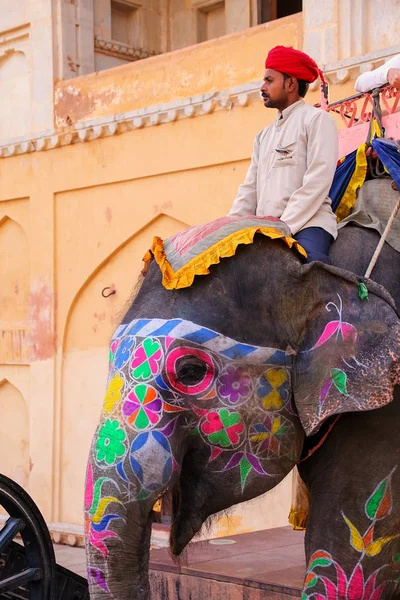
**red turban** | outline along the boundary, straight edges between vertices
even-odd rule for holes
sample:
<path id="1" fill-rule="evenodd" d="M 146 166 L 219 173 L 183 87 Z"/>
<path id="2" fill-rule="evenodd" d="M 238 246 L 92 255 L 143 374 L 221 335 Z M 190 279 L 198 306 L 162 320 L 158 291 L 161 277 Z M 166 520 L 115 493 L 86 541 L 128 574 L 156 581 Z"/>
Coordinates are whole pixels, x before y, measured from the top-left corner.
<path id="1" fill-rule="evenodd" d="M 281 46 L 277 46 L 270 50 L 267 56 L 265 64 L 265 68 L 269 68 L 307 82 L 312 83 L 320 76 L 323 83 L 326 83 L 322 72 L 318 67 L 317 63 L 309 56 L 303 52 L 290 47 Z"/>

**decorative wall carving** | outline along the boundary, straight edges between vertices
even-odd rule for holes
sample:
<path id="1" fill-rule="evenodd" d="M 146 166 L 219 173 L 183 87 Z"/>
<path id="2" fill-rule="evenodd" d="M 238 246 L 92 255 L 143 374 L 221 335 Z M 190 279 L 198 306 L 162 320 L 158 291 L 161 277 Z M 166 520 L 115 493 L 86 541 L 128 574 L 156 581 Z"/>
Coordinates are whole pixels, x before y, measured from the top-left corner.
<path id="1" fill-rule="evenodd" d="M 164 124 L 187 118 L 206 115 L 218 110 L 231 110 L 236 107 L 245 107 L 255 100 L 259 100 L 259 93 L 260 81 L 238 86 L 222 92 L 214 92 L 178 101 L 119 114 L 107 117 L 80 122 L 63 131 L 52 130 L 32 138 L 12 140 L 7 144 L 0 147 L 0 158 L 37 151 L 47 150 L 75 143 L 85 142 L 146 127 Z"/>
<path id="2" fill-rule="evenodd" d="M 28 43 L 29 45 L 30 24 L 22 24 L 24 25 L 8 30 L 0 32 L 0 58 L 11 51 L 21 51 L 27 55 L 29 51 Z"/>
<path id="3" fill-rule="evenodd" d="M 335 62 L 324 64 L 324 70 L 329 82 L 334 84 L 341 83 L 345 83 L 348 79 L 352 78 L 356 79 L 361 74 L 372 70 L 378 67 L 392 57 L 400 53 L 400 44 L 358 56 L 353 57 Z"/>
<path id="4" fill-rule="evenodd" d="M 155 51 L 146 50 L 141 48 L 134 48 L 121 42 L 117 42 L 110 40 L 106 40 L 96 35 L 94 39 L 94 44 L 96 52 L 123 59 L 130 61 L 134 61 L 148 58 L 157 54 Z"/>
<path id="5" fill-rule="evenodd" d="M 0 158 L 37 151 L 49 150 L 61 146 L 91 141 L 102 137 L 106 137 L 146 127 L 155 126 L 183 119 L 206 115 L 219 110 L 230 110 L 246 107 L 255 101 L 259 101 L 259 89 L 261 82 L 257 81 L 218 92 L 209 93 L 162 105 L 153 106 L 108 117 L 94 119 L 80 122 L 64 130 L 61 128 L 48 131 L 33 137 L 28 137 L 12 140 L 0 147 Z M 357 77 L 362 72 L 374 68 L 392 56 L 400 52 L 400 45 L 362 56 L 326 65 L 325 72 L 329 83 L 345 83 L 348 79 Z M 311 89 L 317 89 L 319 85 L 318 80 L 311 85 Z M 104 43 L 115 44 L 104 40 Z"/>
<path id="6" fill-rule="evenodd" d="M 368 93 L 364 93 L 357 96 L 357 97 L 340 102 L 335 103 L 328 107 L 328 112 L 334 112 L 339 114 L 342 121 L 347 129 L 359 124 L 367 123 L 371 120 L 371 116 L 374 103 L 372 94 Z M 380 92 L 380 104 L 384 115 L 390 115 L 397 112 L 400 101 L 400 91 L 391 86 L 387 86 Z"/>

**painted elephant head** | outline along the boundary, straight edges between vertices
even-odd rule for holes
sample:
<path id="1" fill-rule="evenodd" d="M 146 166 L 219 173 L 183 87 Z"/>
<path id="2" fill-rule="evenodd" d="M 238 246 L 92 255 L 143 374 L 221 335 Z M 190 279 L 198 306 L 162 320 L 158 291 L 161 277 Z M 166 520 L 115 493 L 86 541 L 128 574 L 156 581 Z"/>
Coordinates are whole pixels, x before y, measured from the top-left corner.
<path id="1" fill-rule="evenodd" d="M 91 597 L 112 595 L 121 600 L 132 597 L 144 600 L 148 598 L 148 560 L 153 502 L 169 488 L 173 494 L 172 552 L 178 555 L 210 515 L 268 491 L 284 478 L 300 458 L 305 433 L 311 435 L 330 414 L 376 408 L 391 401 L 393 387 L 399 377 L 399 322 L 391 297 L 379 286 L 370 282 L 368 302 L 360 302 L 357 277 L 338 269 L 315 264 L 305 267 L 276 243 L 261 240 L 239 252 L 235 260 L 222 262 L 210 277 L 197 281 L 190 289 L 172 292 L 162 289 L 156 265 L 151 268 L 137 296 L 111 341 L 109 380 L 103 412 L 93 443 L 89 462 L 85 502 L 85 518 Z"/>

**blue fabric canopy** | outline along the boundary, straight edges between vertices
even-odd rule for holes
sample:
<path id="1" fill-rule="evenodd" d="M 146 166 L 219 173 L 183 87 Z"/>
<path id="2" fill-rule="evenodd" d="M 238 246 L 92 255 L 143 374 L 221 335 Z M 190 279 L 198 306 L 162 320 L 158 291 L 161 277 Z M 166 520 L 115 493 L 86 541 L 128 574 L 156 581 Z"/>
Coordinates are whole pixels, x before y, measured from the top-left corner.
<path id="1" fill-rule="evenodd" d="M 342 159 L 337 166 L 332 185 L 329 193 L 332 203 L 332 209 L 336 213 L 338 222 L 349 215 L 355 203 L 357 195 L 357 190 L 363 185 L 367 172 L 367 163 L 366 152 L 368 147 L 367 144 L 362 144 L 358 149 L 350 153 Z M 400 142 L 384 138 L 379 137 L 372 140 L 372 147 L 388 173 L 393 179 L 398 189 L 400 190 Z"/>
<path id="2" fill-rule="evenodd" d="M 400 145 L 396 141 L 384 138 L 377 138 L 372 141 L 372 146 L 387 171 L 393 179 L 398 189 L 400 190 Z"/>
<path id="3" fill-rule="evenodd" d="M 329 194 L 329 198 L 331 199 L 333 212 L 335 212 L 338 207 L 343 196 L 349 184 L 355 169 L 356 163 L 356 159 L 357 149 L 343 158 L 337 167 Z"/>

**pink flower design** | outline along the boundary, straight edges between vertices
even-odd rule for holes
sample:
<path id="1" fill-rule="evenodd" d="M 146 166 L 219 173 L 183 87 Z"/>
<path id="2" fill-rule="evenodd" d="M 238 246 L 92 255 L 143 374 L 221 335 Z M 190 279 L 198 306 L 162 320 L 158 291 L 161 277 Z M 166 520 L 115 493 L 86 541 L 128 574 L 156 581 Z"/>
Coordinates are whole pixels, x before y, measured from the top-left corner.
<path id="1" fill-rule="evenodd" d="M 357 329 L 351 324 L 342 320 L 342 315 L 343 305 L 341 297 L 339 295 L 339 306 L 332 302 L 329 302 L 326 306 L 326 310 L 329 312 L 332 308 L 336 309 L 338 315 L 338 319 L 330 321 L 325 327 L 323 332 L 315 345 L 311 350 L 313 350 L 326 343 L 331 338 L 334 336 L 348 342 L 349 342 L 353 347 L 357 339 Z"/>
<path id="2" fill-rule="evenodd" d="M 240 414 L 236 412 L 231 412 L 227 409 L 222 409 L 218 411 L 212 411 L 208 413 L 205 420 L 201 426 L 201 430 L 207 437 L 210 444 L 216 445 L 225 448 L 232 447 L 238 444 L 244 429 L 241 419 Z"/>

